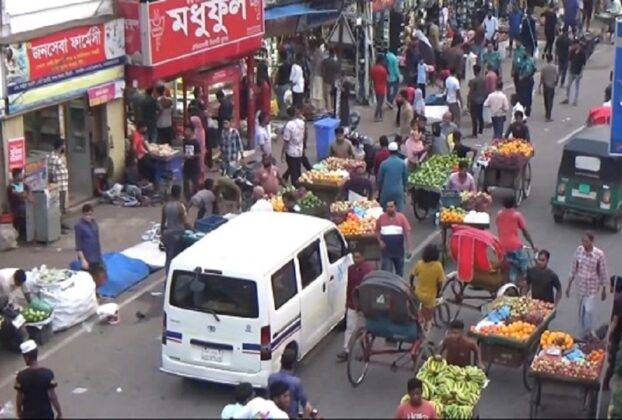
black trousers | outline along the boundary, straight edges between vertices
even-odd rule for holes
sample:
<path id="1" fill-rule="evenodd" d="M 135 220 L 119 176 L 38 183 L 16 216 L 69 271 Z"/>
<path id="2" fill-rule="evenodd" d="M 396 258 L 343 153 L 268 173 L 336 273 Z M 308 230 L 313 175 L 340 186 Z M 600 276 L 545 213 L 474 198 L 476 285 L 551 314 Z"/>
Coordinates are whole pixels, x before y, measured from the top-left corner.
<path id="1" fill-rule="evenodd" d="M 482 134 L 484 128 L 483 111 L 483 103 L 473 103 L 470 107 L 470 112 L 472 124 L 472 134 L 474 137 L 478 134 Z"/>
<path id="2" fill-rule="evenodd" d="M 287 170 L 291 179 L 292 185 L 296 186 L 298 185 L 298 181 L 301 175 L 302 157 L 292 157 L 286 154 L 286 161 L 288 169 Z"/>
<path id="3" fill-rule="evenodd" d="M 421 89 L 424 100 L 426 97 L 426 84 L 425 84 L 422 83 L 417 85 L 418 88 Z"/>
<path id="4" fill-rule="evenodd" d="M 553 54 L 553 49 L 555 37 L 553 33 L 553 35 L 546 34 L 546 42 L 543 54 L 543 57 L 546 57 L 546 54 Z"/>
<path id="5" fill-rule="evenodd" d="M 549 87 L 543 86 L 543 92 L 545 112 L 545 118 L 547 119 L 551 119 L 554 98 L 555 92 L 555 87 Z"/>

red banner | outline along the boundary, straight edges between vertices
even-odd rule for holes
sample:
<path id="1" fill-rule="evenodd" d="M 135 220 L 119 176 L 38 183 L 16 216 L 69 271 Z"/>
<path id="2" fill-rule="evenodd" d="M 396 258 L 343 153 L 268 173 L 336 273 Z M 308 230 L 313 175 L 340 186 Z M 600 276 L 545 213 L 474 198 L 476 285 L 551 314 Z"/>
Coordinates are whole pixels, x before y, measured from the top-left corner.
<path id="1" fill-rule="evenodd" d="M 124 17 L 125 47 L 127 55 L 129 55 L 131 61 L 133 54 L 141 52 L 140 27 L 139 26 L 139 2 L 136 0 L 117 0 L 117 9 L 120 16 Z"/>
<path id="2" fill-rule="evenodd" d="M 9 170 L 20 168 L 24 168 L 26 161 L 26 147 L 25 138 L 21 137 L 19 138 L 9 139 L 7 143 L 8 149 L 8 162 Z"/>
<path id="3" fill-rule="evenodd" d="M 149 65 L 155 65 L 178 59 L 208 52 L 214 62 L 227 56 L 241 53 L 236 43 L 256 38 L 258 48 L 264 33 L 264 0 L 161 0 L 148 3 L 150 59 Z"/>
<path id="4" fill-rule="evenodd" d="M 372 4 L 372 8 L 373 12 L 384 10 L 393 6 L 395 2 L 395 0 L 373 0 Z"/>

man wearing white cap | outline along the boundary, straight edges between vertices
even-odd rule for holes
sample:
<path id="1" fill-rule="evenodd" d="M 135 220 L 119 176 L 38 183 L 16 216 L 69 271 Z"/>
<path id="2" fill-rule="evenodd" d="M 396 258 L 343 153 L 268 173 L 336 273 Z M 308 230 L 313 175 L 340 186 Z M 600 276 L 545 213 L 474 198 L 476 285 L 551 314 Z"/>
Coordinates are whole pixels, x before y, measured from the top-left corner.
<path id="1" fill-rule="evenodd" d="M 54 419 L 54 414 L 53 407 L 57 414 L 57 418 L 62 418 L 62 411 L 55 392 L 56 383 L 53 372 L 49 369 L 39 366 L 37 361 L 38 351 L 36 343 L 32 340 L 27 340 L 20 345 L 20 349 L 27 367 L 18 373 L 14 387 L 17 391 L 16 404 L 18 418 L 23 418 Z"/>
<path id="2" fill-rule="evenodd" d="M 385 208 L 388 201 L 394 201 L 398 211 L 402 212 L 404 205 L 404 193 L 406 188 L 407 178 L 407 170 L 404 160 L 399 155 L 397 143 L 393 142 L 387 147 L 390 153 L 389 157 L 381 163 L 378 175 L 378 187 L 380 204 Z"/>

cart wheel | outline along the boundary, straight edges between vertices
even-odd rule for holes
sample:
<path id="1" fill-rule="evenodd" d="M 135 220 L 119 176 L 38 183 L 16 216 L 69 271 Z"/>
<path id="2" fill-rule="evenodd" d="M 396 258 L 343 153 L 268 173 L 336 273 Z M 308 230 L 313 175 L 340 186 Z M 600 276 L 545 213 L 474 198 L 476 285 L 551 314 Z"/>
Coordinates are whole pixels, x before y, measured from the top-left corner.
<path id="1" fill-rule="evenodd" d="M 523 184 L 523 179 L 522 172 L 515 181 L 514 186 L 514 194 L 517 208 L 521 204 L 524 197 L 522 186 Z"/>
<path id="2" fill-rule="evenodd" d="M 369 362 L 371 350 L 370 345 L 368 349 L 367 334 L 365 328 L 359 328 L 353 335 L 350 341 L 347 363 L 347 373 L 350 383 L 355 387 L 362 383 L 367 373 L 369 366 Z"/>
<path id="3" fill-rule="evenodd" d="M 412 198 L 412 204 L 415 218 L 420 221 L 424 220 L 428 215 L 429 209 L 422 203 L 419 202 L 421 201 L 416 199 L 416 195 L 414 192 L 411 194 Z"/>
<path id="4" fill-rule="evenodd" d="M 527 360 L 523 365 L 522 372 L 523 383 L 527 391 L 531 391 L 533 389 L 534 385 L 534 380 L 529 374 L 529 370 L 530 364 Z"/>
<path id="5" fill-rule="evenodd" d="M 539 397 L 540 387 L 536 384 L 533 388 L 531 392 L 530 403 L 530 415 L 529 413 L 530 419 L 538 418 L 537 417 L 538 411 L 540 400 L 539 402 Z"/>
<path id="6" fill-rule="evenodd" d="M 585 408 L 587 411 L 587 418 L 595 418 L 597 410 L 598 398 L 598 392 L 596 391 L 588 391 L 585 400 Z"/>
<path id="7" fill-rule="evenodd" d="M 425 362 L 430 357 L 434 356 L 435 352 L 434 351 L 434 347 L 432 343 L 428 341 L 424 344 L 423 344 L 415 358 L 414 363 L 414 370 L 416 374 Z"/>
<path id="8" fill-rule="evenodd" d="M 531 188 L 532 172 L 530 162 L 527 162 L 527 163 L 523 169 L 522 180 L 522 189 L 524 198 L 527 198 L 529 196 Z"/>
<path id="9" fill-rule="evenodd" d="M 559 223 L 559 224 L 563 223 L 564 219 L 564 214 L 563 210 L 559 210 L 554 208 L 553 211 L 553 218 L 555 223 Z"/>

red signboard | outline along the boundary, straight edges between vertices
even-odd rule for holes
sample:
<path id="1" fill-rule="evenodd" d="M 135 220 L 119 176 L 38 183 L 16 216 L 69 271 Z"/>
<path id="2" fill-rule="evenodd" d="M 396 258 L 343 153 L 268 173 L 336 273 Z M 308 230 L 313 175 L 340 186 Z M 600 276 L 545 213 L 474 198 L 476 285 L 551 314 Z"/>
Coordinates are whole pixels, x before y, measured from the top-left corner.
<path id="1" fill-rule="evenodd" d="M 8 161 L 9 171 L 17 168 L 23 168 L 26 163 L 26 146 L 25 139 L 22 137 L 19 138 L 9 139 L 7 143 L 8 149 Z"/>
<path id="2" fill-rule="evenodd" d="M 136 53 L 141 53 L 141 45 L 139 21 L 139 4 L 138 0 L 117 0 L 117 7 L 119 15 L 124 17 L 125 46 L 126 52 L 130 57 Z"/>
<path id="3" fill-rule="evenodd" d="M 147 3 L 149 27 L 147 33 L 150 50 L 148 65 L 156 65 L 208 52 L 213 61 L 226 58 L 227 54 L 232 55 L 240 54 L 238 43 L 255 39 L 258 48 L 264 33 L 264 0 L 161 0 Z"/>
<path id="4" fill-rule="evenodd" d="M 384 10 L 393 6 L 395 2 L 395 0 L 373 0 L 372 3 L 372 10 L 375 12 L 379 11 Z"/>

